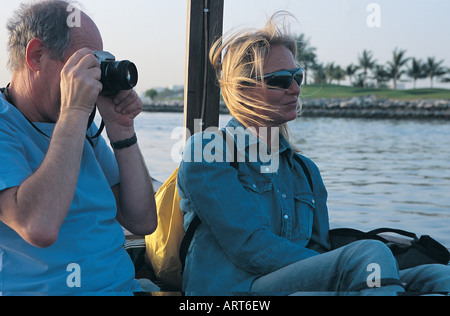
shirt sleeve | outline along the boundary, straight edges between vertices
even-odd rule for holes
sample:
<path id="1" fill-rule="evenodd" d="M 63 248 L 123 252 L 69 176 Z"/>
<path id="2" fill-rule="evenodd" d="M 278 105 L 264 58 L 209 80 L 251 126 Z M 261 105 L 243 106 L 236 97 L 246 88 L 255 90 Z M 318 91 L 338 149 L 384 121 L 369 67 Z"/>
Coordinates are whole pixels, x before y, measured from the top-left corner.
<path id="1" fill-rule="evenodd" d="M 195 212 L 204 224 L 209 226 L 218 242 L 231 261 L 242 269 L 254 274 L 264 275 L 301 260 L 317 255 L 315 251 L 299 246 L 271 232 L 269 228 L 261 223 L 257 215 L 258 210 L 257 203 L 249 194 L 239 181 L 237 171 L 228 162 L 206 162 L 204 158 L 196 162 L 201 155 L 198 151 L 210 150 L 211 146 L 208 142 L 209 138 L 205 141 L 201 134 L 196 134 L 187 144 L 185 154 L 178 173 L 178 183 L 182 204 L 190 206 L 182 211 Z M 215 146 L 214 156 L 217 158 L 221 156 L 225 160 L 224 148 L 225 144 L 222 138 L 221 146 Z"/>
<path id="2" fill-rule="evenodd" d="M 27 160 L 27 155 L 22 142 L 18 141 L 14 131 L 10 130 L 3 126 L 0 132 L 0 191 L 10 188 L 20 186 L 33 172 Z"/>

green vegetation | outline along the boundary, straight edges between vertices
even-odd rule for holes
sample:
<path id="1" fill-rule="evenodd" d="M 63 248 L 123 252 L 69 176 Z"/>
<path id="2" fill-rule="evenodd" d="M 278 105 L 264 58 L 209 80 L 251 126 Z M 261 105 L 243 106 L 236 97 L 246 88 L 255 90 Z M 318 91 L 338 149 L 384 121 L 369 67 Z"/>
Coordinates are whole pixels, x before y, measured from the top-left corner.
<path id="1" fill-rule="evenodd" d="M 387 88 L 367 88 L 338 85 L 324 84 L 311 84 L 302 86 L 301 99 L 335 98 L 337 99 L 342 98 L 363 97 L 368 95 L 372 95 L 380 99 L 390 99 L 413 100 L 443 99 L 450 100 L 450 89 L 425 88 L 406 90 L 394 90 Z M 157 95 L 153 95 L 155 101 L 167 101 L 172 100 L 179 101 L 183 100 L 183 90 L 174 90 L 166 89 Z M 146 95 L 149 96 L 150 92 Z"/>
<path id="2" fill-rule="evenodd" d="M 417 79 L 428 79 L 432 89 L 435 81 L 444 82 L 450 82 L 450 68 L 444 66 L 444 60 L 438 60 L 434 57 L 429 57 L 424 61 L 407 55 L 407 51 L 397 48 L 393 51 L 391 60 L 384 64 L 380 64 L 374 57 L 372 52 L 364 49 L 357 59 L 357 64 L 346 65 L 342 67 L 334 62 L 325 64 L 317 60 L 316 48 L 311 46 L 309 41 L 304 34 L 297 35 L 297 60 L 306 72 L 304 83 L 308 85 L 312 80 L 314 84 L 328 84 L 337 83 L 339 85 L 342 80 L 348 79 L 352 86 L 366 88 L 385 88 L 392 87 L 393 90 L 397 90 L 399 82 L 413 82 L 415 88 Z"/>
<path id="3" fill-rule="evenodd" d="M 184 98 L 184 89 L 182 88 L 178 88 L 174 89 L 166 87 L 166 88 L 159 91 L 155 90 L 157 89 L 152 89 L 145 91 L 144 96 L 153 100 L 154 101 L 182 101 Z"/>
<path id="4" fill-rule="evenodd" d="M 435 89 L 427 88 L 423 89 L 401 90 L 394 90 L 386 88 L 368 88 L 343 86 L 324 84 L 324 85 L 317 84 L 302 86 L 301 98 L 306 99 L 329 98 L 344 98 L 361 97 L 369 95 L 373 95 L 378 98 L 411 100 L 424 99 L 450 99 L 450 89 Z"/>
<path id="5" fill-rule="evenodd" d="M 305 75 L 301 97 L 306 99 L 329 98 L 345 98 L 360 97 L 373 94 L 376 98 L 413 100 L 422 99 L 450 99 L 450 89 L 433 89 L 435 82 L 450 83 L 450 68 L 444 65 L 445 60 L 439 60 L 434 57 L 428 57 L 425 61 L 408 55 L 406 50 L 396 48 L 392 53 L 392 60 L 380 65 L 372 52 L 365 49 L 357 57 L 357 63 L 343 66 L 338 65 L 334 62 L 326 64 L 319 61 L 316 53 L 317 49 L 310 45 L 310 41 L 303 33 L 297 37 L 297 62 L 305 69 Z M 153 88 L 145 92 L 145 96 L 155 101 L 173 100 L 178 101 L 183 100 L 183 89 L 166 89 L 158 91 Z M 400 82 L 412 82 L 414 89 L 409 90 L 398 90 Z M 416 89 L 417 80 L 428 80 L 430 88 Z M 347 86 L 340 85 L 345 79 L 351 85 Z"/>

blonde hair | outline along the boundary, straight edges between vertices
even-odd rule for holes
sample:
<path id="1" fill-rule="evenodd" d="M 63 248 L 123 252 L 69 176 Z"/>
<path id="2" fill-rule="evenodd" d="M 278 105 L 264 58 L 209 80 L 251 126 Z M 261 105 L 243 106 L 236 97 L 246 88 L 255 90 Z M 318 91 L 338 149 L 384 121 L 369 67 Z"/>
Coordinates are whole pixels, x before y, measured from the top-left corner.
<path id="1" fill-rule="evenodd" d="M 284 22 L 281 28 L 277 23 L 278 18 L 293 17 L 287 12 L 281 11 L 274 14 L 268 21 L 264 28 L 257 30 L 245 30 L 226 35 L 217 41 L 212 47 L 210 54 L 210 60 L 216 70 L 222 93 L 223 98 L 232 116 L 246 127 L 257 126 L 263 122 L 265 126 L 273 125 L 273 119 L 269 114 L 278 112 L 279 108 L 269 104 L 249 93 L 249 89 L 254 89 L 263 85 L 263 66 L 272 46 L 284 46 L 291 51 L 295 60 L 297 53 L 297 43 Z M 282 135 L 289 141 L 289 131 L 286 123 L 279 126 Z M 261 109 L 268 114 L 260 114 L 254 110 Z M 299 101 L 299 111 L 301 106 Z"/>

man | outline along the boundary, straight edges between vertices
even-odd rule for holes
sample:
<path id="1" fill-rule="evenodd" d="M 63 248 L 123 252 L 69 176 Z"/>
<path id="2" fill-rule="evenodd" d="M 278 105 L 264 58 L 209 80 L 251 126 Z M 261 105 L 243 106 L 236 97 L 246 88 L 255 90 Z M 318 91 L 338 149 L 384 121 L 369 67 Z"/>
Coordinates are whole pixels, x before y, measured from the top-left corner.
<path id="1" fill-rule="evenodd" d="M 8 23 L 10 56 L 9 65 L 13 75 L 9 87 L 0 94 L 0 292 L 11 294 L 36 293 L 53 295 L 90 294 L 120 294 L 141 291 L 139 284 L 134 278 L 134 267 L 123 247 L 124 237 L 121 225 L 136 235 L 149 235 L 155 230 L 157 223 L 152 183 L 137 143 L 134 128 L 134 119 L 142 110 L 142 104 L 134 90 L 122 91 L 110 98 L 98 96 L 102 89 L 100 64 L 93 52 L 103 50 L 102 38 L 94 22 L 86 14 L 81 13 L 80 27 L 69 27 L 68 22 L 68 2 L 51 0 L 22 6 Z M 94 125 L 85 130 L 96 103 L 103 119 L 108 137 L 115 148 L 113 154 L 102 137 L 91 139 L 98 130 Z"/>

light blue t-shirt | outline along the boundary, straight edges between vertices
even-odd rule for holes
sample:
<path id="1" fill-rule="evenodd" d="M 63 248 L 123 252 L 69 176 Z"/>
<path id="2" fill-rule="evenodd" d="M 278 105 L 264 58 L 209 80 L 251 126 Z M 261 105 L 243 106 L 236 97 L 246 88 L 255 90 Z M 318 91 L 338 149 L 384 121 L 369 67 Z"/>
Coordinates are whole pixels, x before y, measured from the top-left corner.
<path id="1" fill-rule="evenodd" d="M 47 249 L 40 249 L 32 246 L 26 242 L 13 230 L 0 221 L 0 294 L 13 295 L 31 294 L 58 295 L 107 295 L 130 294 L 134 291 L 139 291 L 140 287 L 134 276 L 134 267 L 130 258 L 123 247 L 125 240 L 122 228 L 116 219 L 117 208 L 111 187 L 119 183 L 119 174 L 116 159 L 102 137 L 94 140 L 94 149 L 86 139 L 82 158 L 80 173 L 75 195 L 69 212 L 62 226 L 56 243 Z M 50 139 L 39 133 L 14 106 L 8 103 L 0 92 L 0 191 L 18 186 L 38 169 L 44 158 L 49 147 Z M 55 124 L 45 123 L 35 123 L 37 127 L 48 136 L 52 135 Z M 98 127 L 93 126 L 87 134 L 94 135 Z"/>

